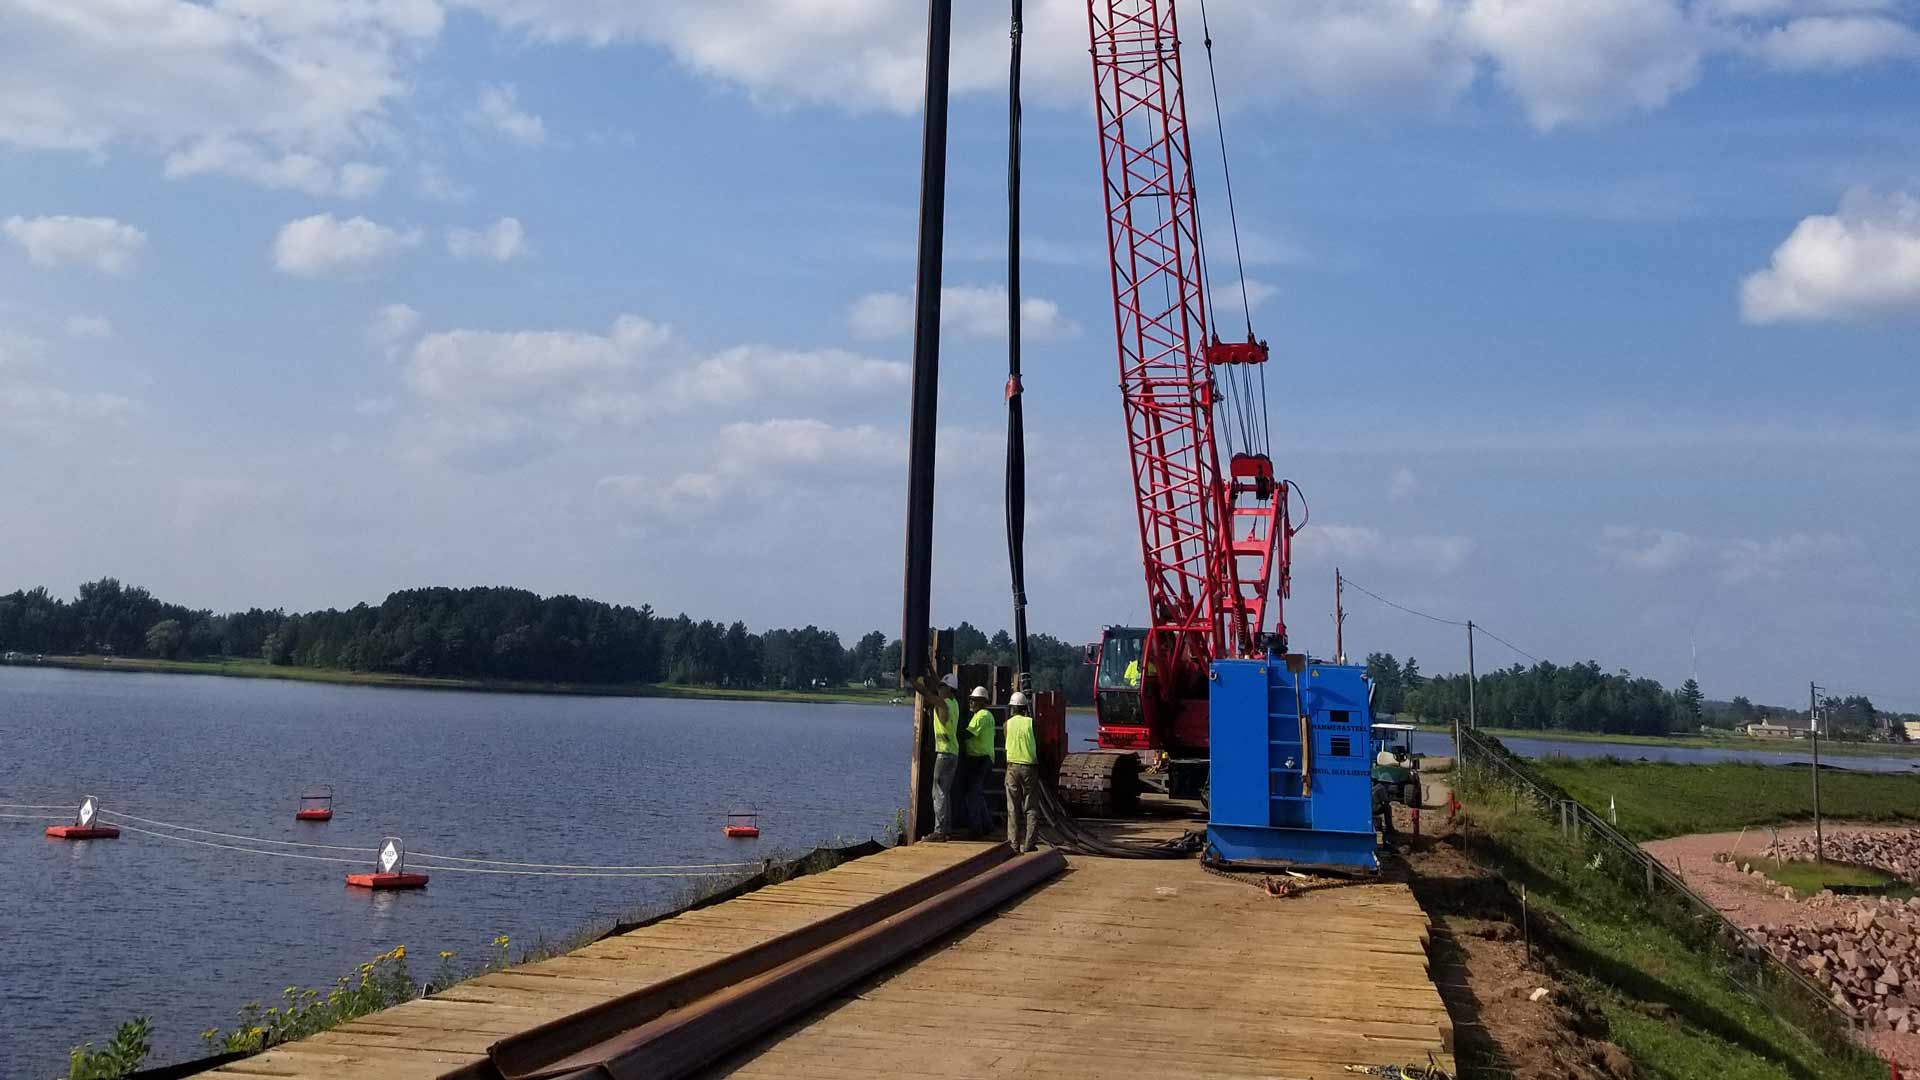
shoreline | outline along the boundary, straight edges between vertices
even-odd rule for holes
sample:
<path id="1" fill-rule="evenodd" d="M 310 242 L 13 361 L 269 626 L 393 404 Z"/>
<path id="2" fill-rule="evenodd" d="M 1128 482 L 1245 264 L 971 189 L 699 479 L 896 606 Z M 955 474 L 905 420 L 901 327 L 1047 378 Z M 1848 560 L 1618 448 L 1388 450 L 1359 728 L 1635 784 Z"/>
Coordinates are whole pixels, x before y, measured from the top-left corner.
<path id="1" fill-rule="evenodd" d="M 1730 735 L 1723 737 L 1692 735 L 1653 736 L 1566 731 L 1557 729 L 1513 729 L 1482 727 L 1479 731 L 1502 739 L 1517 738 L 1649 747 L 1728 750 L 1739 752 L 1765 751 L 1806 754 L 1811 752 L 1808 740 L 1794 738 L 1780 739 Z M 1920 760 L 1920 745 L 1841 741 L 1823 738 L 1820 747 L 1821 755 L 1911 757 Z M 1420 732 L 1451 735 L 1451 725 L 1416 724 Z"/>
<path id="2" fill-rule="evenodd" d="M 94 656 L 47 656 L 43 659 L 0 663 L 0 667 L 47 668 L 95 672 L 193 675 L 400 689 L 596 697 L 665 698 L 811 704 L 846 704 L 888 706 L 895 695 L 890 691 L 859 691 L 851 689 L 815 692 L 646 684 L 593 684 L 452 678 L 271 665 L 259 660 L 210 660 L 178 661 L 144 658 Z"/>

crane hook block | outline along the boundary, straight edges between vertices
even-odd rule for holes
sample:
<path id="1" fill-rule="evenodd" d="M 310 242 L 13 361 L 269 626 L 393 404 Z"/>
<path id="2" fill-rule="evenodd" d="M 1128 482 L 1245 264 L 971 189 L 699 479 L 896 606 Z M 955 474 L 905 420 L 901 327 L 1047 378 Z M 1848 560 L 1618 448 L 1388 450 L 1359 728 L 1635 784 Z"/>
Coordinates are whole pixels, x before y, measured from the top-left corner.
<path id="1" fill-rule="evenodd" d="M 1250 340 L 1242 343 L 1229 343 L 1216 340 L 1205 347 L 1205 360 L 1211 366 L 1265 363 L 1269 357 L 1269 349 L 1267 343 Z"/>

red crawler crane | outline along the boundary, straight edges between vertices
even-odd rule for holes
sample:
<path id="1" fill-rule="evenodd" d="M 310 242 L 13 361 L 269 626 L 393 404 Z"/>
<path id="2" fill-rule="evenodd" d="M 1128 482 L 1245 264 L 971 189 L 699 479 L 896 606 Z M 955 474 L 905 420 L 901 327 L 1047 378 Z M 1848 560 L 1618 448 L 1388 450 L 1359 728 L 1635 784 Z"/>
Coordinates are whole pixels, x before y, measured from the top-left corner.
<path id="1" fill-rule="evenodd" d="M 1081 807 L 1102 810 L 1127 799 L 1128 774 L 1139 757 L 1168 756 L 1170 790 L 1178 795 L 1199 791 L 1208 747 L 1208 673 L 1211 660 L 1285 649 L 1286 633 L 1280 603 L 1290 589 L 1289 483 L 1277 479 L 1268 453 L 1264 377 L 1269 348 L 1249 331 L 1244 343 L 1225 343 L 1209 331 L 1205 250 L 1196 199 L 1174 0 L 1089 0 L 1089 24 L 1109 239 L 1119 369 L 1148 599 L 1149 627 L 1109 627 L 1097 653 L 1096 695 L 1101 749 L 1134 753 L 1070 755 L 1061 787 Z M 1223 472 L 1216 434 L 1226 436 L 1228 466 Z M 1264 630 L 1270 599 L 1274 621 L 1271 637 Z"/>

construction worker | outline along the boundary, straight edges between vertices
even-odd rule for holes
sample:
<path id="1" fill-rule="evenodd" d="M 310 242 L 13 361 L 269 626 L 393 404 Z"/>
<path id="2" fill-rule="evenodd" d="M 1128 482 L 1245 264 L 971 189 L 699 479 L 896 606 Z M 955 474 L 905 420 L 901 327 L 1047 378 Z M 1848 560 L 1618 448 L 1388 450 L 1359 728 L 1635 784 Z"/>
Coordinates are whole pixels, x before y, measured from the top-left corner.
<path id="1" fill-rule="evenodd" d="M 1025 692 L 1017 692 L 1010 698 L 1010 713 L 1005 726 L 1006 771 L 1004 784 L 1007 806 L 1007 842 L 1017 852 L 1035 851 L 1038 839 L 1038 748 L 1033 717 L 1028 714 L 1029 698 Z"/>
<path id="2" fill-rule="evenodd" d="M 969 701 L 970 717 L 962 735 L 961 790 L 965 793 L 962 797 L 961 826 L 971 838 L 977 839 L 986 836 L 991 824 L 985 793 L 987 783 L 993 770 L 996 745 L 995 719 L 987 706 L 989 695 L 985 686 L 973 688 Z"/>
<path id="3" fill-rule="evenodd" d="M 960 794 L 956 787 L 961 761 L 961 729 L 958 679 L 953 673 L 943 676 L 927 703 L 934 734 L 933 800 L 934 830 L 926 839 L 943 842 L 953 838 L 956 801 Z"/>

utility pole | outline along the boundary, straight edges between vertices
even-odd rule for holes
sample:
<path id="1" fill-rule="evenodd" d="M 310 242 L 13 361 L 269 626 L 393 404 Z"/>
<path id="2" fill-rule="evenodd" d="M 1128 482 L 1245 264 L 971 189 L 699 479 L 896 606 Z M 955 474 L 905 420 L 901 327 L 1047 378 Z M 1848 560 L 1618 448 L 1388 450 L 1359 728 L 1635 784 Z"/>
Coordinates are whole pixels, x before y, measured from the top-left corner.
<path id="1" fill-rule="evenodd" d="M 1343 665 L 1347 663 L 1344 647 L 1343 629 L 1344 623 L 1343 592 L 1343 578 L 1340 568 L 1336 567 L 1336 663 Z"/>
<path id="2" fill-rule="evenodd" d="M 1469 726 L 1477 732 L 1477 712 L 1475 704 L 1477 676 L 1474 659 L 1474 624 L 1470 619 L 1467 623 L 1469 662 Z"/>
<path id="3" fill-rule="evenodd" d="M 1816 831 L 1816 862 L 1824 862 L 1824 849 L 1820 803 L 1820 769 L 1818 753 L 1819 734 L 1817 706 L 1818 694 L 1821 688 L 1810 681 L 1809 732 L 1812 745 L 1812 776 L 1813 808 Z"/>

